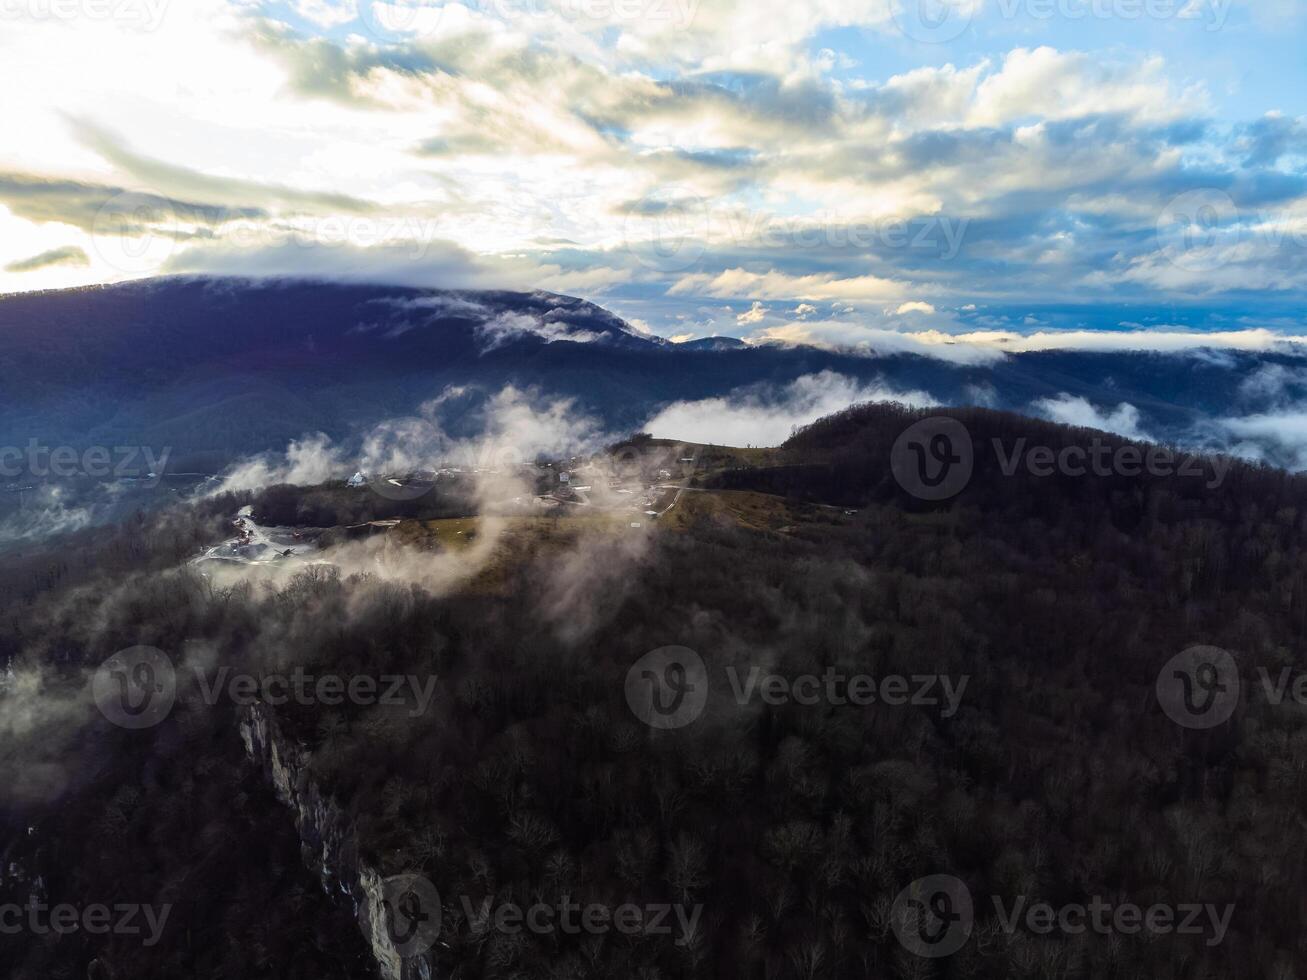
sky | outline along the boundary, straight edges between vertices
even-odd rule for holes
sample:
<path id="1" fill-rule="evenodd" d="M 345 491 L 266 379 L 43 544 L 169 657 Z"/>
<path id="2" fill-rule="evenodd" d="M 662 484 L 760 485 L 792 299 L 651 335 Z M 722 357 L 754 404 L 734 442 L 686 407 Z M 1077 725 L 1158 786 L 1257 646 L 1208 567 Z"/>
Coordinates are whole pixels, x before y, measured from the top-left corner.
<path id="1" fill-rule="evenodd" d="M 0 292 L 61 288 L 165 274 L 301 275 L 448 288 L 550 289 L 602 303 L 640 329 L 678 340 L 714 335 L 881 350 L 939 345 L 1161 347 L 1209 344 L 1257 348 L 1302 335 L 1307 274 L 1307 5 L 1296 0 L 453 0 L 0 0 L 0 103 L 8 137 L 0 143 Z"/>

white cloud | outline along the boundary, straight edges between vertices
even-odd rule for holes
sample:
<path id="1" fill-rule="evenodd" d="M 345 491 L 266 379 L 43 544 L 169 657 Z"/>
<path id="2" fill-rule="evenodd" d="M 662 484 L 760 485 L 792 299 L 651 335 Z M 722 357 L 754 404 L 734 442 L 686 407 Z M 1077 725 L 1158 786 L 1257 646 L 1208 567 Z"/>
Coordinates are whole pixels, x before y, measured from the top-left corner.
<path id="1" fill-rule="evenodd" d="M 1296 471 L 1307 471 L 1307 412 L 1300 410 L 1287 410 L 1282 412 L 1265 413 L 1219 420 L 1216 427 L 1227 443 L 1230 452 L 1249 458 Z"/>
<path id="2" fill-rule="evenodd" d="M 1100 410 L 1084 398 L 1073 396 L 1064 392 L 1053 398 L 1039 399 L 1032 404 L 1032 409 L 1037 413 L 1062 424 L 1095 429 L 1114 433 L 1138 440 L 1151 441 L 1151 437 L 1139 427 L 1140 413 L 1134 405 L 1124 402 L 1107 411 Z"/>
<path id="3" fill-rule="evenodd" d="M 979 83 L 968 119 L 976 125 L 998 125 L 1032 117 L 1048 120 L 1108 113 L 1124 113 L 1155 122 L 1196 115 L 1207 109 L 1207 98 L 1200 88 L 1189 88 L 1175 92 L 1164 76 L 1165 63 L 1161 57 L 1122 63 L 1078 52 L 1064 52 L 1043 46 L 1033 49 L 1016 48 L 1007 54 L 1001 69 Z"/>
<path id="4" fill-rule="evenodd" d="M 832 273 L 795 276 L 774 269 L 765 273 L 750 272 L 742 268 L 734 268 L 715 275 L 698 273 L 682 276 L 668 291 L 670 295 L 704 295 L 722 298 L 739 298 L 753 295 L 775 300 L 869 300 L 894 298 L 905 290 L 900 284 L 874 276 L 841 278 Z"/>
<path id="5" fill-rule="evenodd" d="M 213 493 L 234 492 L 259 489 L 268 486 L 284 484 L 303 486 L 315 485 L 348 475 L 350 463 L 344 456 L 341 448 L 332 444 L 330 438 L 320 432 L 291 442 L 284 454 L 266 453 L 237 463 L 225 473 Z"/>
<path id="6" fill-rule="evenodd" d="M 726 397 L 677 402 L 663 409 L 642 427 L 656 437 L 733 446 L 776 446 L 788 439 L 794 429 L 858 403 L 876 401 L 896 401 L 917 406 L 935 405 L 935 400 L 925 392 L 896 390 L 882 383 L 867 383 L 830 371 L 800 377 L 782 388 L 751 388 L 736 390 Z"/>

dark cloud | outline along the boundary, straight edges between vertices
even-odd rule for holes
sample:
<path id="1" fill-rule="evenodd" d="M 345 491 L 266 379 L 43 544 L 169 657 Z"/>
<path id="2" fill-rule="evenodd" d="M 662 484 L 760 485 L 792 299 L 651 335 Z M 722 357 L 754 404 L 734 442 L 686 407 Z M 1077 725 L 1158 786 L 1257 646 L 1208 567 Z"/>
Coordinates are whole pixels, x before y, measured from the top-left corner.
<path id="1" fill-rule="evenodd" d="M 172 199 L 156 194 L 130 191 L 124 187 L 47 178 L 15 173 L 0 173 L 0 201 L 17 217 L 39 223 L 63 223 L 90 232 L 97 230 L 97 221 L 103 222 L 107 215 L 113 218 L 116 233 L 139 234 L 180 219 L 195 223 L 216 224 L 238 219 L 263 217 L 266 213 L 257 208 L 237 208 Z"/>
<path id="2" fill-rule="evenodd" d="M 13 262 L 4 267 L 4 272 L 15 273 L 24 273 L 56 266 L 89 266 L 89 259 L 84 250 L 76 246 L 66 246 L 49 250 L 29 258 Z"/>

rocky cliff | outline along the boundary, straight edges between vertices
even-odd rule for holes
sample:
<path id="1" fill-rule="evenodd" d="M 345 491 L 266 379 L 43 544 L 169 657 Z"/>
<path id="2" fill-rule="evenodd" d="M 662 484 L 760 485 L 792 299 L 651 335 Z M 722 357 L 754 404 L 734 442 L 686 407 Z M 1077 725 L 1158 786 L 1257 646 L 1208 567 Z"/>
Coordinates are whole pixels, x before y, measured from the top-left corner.
<path id="1" fill-rule="evenodd" d="M 404 958 L 396 948 L 382 911 L 386 880 L 378 870 L 361 860 L 353 826 L 339 805 L 321 792 L 310 771 L 308 751 L 283 733 L 272 710 L 264 704 L 242 708 L 239 731 L 249 757 L 262 766 L 279 800 L 293 810 L 306 865 L 320 875 L 324 889 L 352 903 L 359 925 L 373 953 L 383 980 L 433 980 L 437 977 L 430 953 Z"/>

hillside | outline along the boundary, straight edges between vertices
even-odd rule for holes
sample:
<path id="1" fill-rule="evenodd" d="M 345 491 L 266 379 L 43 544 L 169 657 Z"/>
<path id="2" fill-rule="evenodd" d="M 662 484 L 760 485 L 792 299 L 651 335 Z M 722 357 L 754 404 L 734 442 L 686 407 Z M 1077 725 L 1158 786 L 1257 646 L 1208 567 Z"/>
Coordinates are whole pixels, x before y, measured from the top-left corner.
<path id="1" fill-rule="evenodd" d="M 170 451 L 169 471 L 213 473 L 239 457 L 285 447 L 305 434 L 321 432 L 346 446 L 381 420 L 414 415 L 422 404 L 447 396 L 433 411 L 437 421 L 455 435 L 466 434 L 478 404 L 510 384 L 575 402 L 575 410 L 613 433 L 638 429 L 670 404 L 720 398 L 732 405 L 781 405 L 781 413 L 810 411 L 785 386 L 829 371 L 856 387 L 914 393 L 942 404 L 975 404 L 1036 415 L 1043 399 L 1080 398 L 1107 415 L 1130 404 L 1143 432 L 1190 445 L 1222 445 L 1235 439 L 1218 421 L 1277 408 L 1280 396 L 1301 389 L 1301 361 L 1291 352 L 1096 353 L 1083 351 L 1001 354 L 974 364 L 872 348 L 850 353 L 806 347 L 750 346 L 719 336 L 677 345 L 640 333 L 611 313 L 583 300 L 544 293 L 469 292 L 292 280 L 169 278 L 95 288 L 0 296 L 0 446 L 137 446 Z M 1247 436 L 1273 459 L 1294 460 L 1293 446 Z"/>
<path id="2" fill-rule="evenodd" d="M 295 977 L 328 948 L 304 926 L 286 921 L 262 957 L 228 892 L 194 884 L 217 848 L 227 876 L 267 890 L 272 908 L 295 908 L 319 875 L 346 910 L 368 874 L 422 874 L 441 893 L 441 942 L 419 957 L 440 975 L 635 977 L 1285 977 L 1307 956 L 1295 912 L 1303 872 L 1307 731 L 1300 706 L 1273 703 L 1259 677 L 1299 671 L 1295 650 L 1307 620 L 1307 479 L 1232 462 L 1215 487 L 1190 477 L 1008 475 L 978 455 L 971 482 L 948 501 L 918 500 L 893 478 L 889 453 L 921 413 L 868 405 L 812 425 L 774 453 L 731 457 L 649 529 L 567 515 L 517 524 L 483 557 L 470 520 L 407 521 L 367 540 L 363 565 L 342 550 L 295 573 L 203 577 L 177 563 L 225 534 L 225 516 L 250 498 L 219 499 L 154 530 L 89 532 L 57 560 L 32 554 L 0 575 L 0 656 L 21 679 L 39 671 L 48 703 L 68 705 L 15 732 L 4 753 L 6 827 L 34 826 L 43 851 L 62 855 L 49 892 L 176 897 L 205 931 L 203 947 L 228 938 L 232 969 Z M 144 733 L 115 730 L 84 703 L 83 672 L 131 644 L 150 644 L 187 669 L 411 676 L 433 684 L 429 707 L 206 704 L 195 682 L 181 683 L 171 717 Z M 484 931 L 467 908 L 567 902 L 665 904 L 697 916 L 689 933 L 641 936 Z M 939 873 L 957 877 L 975 900 L 970 938 L 950 957 L 924 961 L 896 939 L 893 900 L 911 881 Z M 1094 900 L 1220 910 L 1200 931 L 1043 933 L 1001 915 L 1016 902 L 1085 903 Z M 1199 644 L 1230 650 L 1244 694 L 1228 720 L 1202 731 L 1175 723 L 1157 697 L 1159 677 L 1180 652 Z M 106 976 L 171 977 L 195 961 L 194 933 L 170 930 L 152 950 L 121 943 L 23 947 L 19 961 L 35 976 L 81 971 L 94 953 Z M 630 670 L 666 646 L 687 647 L 703 659 L 707 700 L 676 728 L 650 729 L 628 703 Z M 868 703 L 739 693 L 755 670 L 797 695 L 801 677 L 933 678 L 929 699 Z M 994 439 L 1087 450 L 1107 436 L 986 411 L 947 412 L 983 447 Z M 305 834 L 305 871 L 285 878 L 286 844 L 247 850 L 234 829 L 258 815 L 281 835 Z M 115 828 L 118 856 L 100 855 L 86 827 Z M 237 772 L 229 758 L 241 724 L 251 751 Z M 475 559 L 490 577 L 434 574 Z M 290 809 L 258 810 L 270 780 Z"/>

